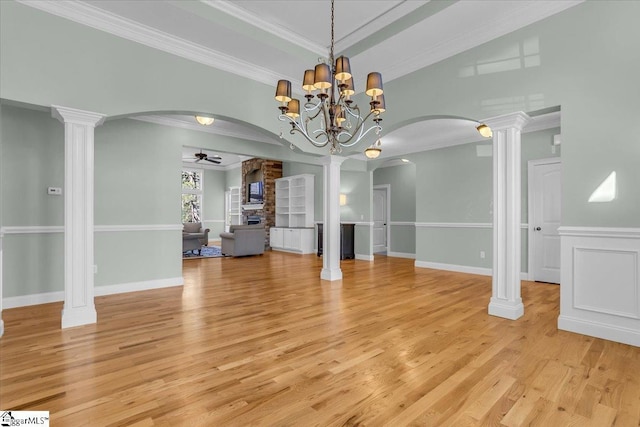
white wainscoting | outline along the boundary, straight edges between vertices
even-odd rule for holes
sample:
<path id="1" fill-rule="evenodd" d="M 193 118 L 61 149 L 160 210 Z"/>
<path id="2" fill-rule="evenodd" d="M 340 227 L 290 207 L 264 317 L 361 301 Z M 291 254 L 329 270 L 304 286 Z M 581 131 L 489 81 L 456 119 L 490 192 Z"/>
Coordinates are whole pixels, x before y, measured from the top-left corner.
<path id="1" fill-rule="evenodd" d="M 565 227 L 559 227 L 561 239 L 561 290 L 560 313 L 558 324 L 559 329 L 565 330 L 615 341 L 640 347 L 640 228 Z"/>

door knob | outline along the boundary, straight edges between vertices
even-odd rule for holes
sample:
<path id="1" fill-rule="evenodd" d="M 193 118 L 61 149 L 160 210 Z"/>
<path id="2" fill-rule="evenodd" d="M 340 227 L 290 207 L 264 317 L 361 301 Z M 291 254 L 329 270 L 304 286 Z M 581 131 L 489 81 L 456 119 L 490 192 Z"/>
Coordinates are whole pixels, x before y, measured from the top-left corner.
<path id="1" fill-rule="evenodd" d="M 541 231 L 541 227 L 536 227 L 535 230 L 537 231 Z"/>

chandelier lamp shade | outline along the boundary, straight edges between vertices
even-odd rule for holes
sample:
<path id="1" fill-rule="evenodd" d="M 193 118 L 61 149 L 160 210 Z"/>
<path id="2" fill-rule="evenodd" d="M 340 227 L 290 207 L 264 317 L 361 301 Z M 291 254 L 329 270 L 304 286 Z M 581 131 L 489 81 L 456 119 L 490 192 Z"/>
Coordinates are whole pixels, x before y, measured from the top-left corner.
<path id="1" fill-rule="evenodd" d="M 368 74 L 365 93 L 370 99 L 368 112 L 363 113 L 350 97 L 356 94 L 349 58 L 344 55 L 334 59 L 334 0 L 331 0 L 331 42 L 328 63 L 319 63 L 312 69 L 304 70 L 302 88 L 305 93 L 303 102 L 292 97 L 291 81 L 279 80 L 276 87 L 275 99 L 280 103 L 278 107 L 280 111 L 279 120 L 287 122 L 291 125 L 290 134 L 300 133 L 313 145 L 320 148 L 328 146 L 331 154 L 340 153 L 343 148 L 353 146 L 362 140 L 367 135 L 373 131 L 378 139 L 368 150 L 373 148 L 376 153 L 373 157 L 365 152 L 368 158 L 378 157 L 380 153 L 381 115 L 386 110 L 382 77 L 377 71 Z"/>

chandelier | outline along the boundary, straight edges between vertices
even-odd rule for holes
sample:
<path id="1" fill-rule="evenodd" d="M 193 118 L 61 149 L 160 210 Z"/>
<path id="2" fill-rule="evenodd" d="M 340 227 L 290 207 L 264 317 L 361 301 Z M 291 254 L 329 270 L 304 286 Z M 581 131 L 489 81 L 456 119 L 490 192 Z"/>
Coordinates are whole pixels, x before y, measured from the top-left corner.
<path id="1" fill-rule="evenodd" d="M 312 144 L 317 147 L 324 147 L 328 145 L 331 154 L 340 153 L 343 148 L 355 145 L 372 131 L 378 136 L 376 142 L 364 151 L 368 158 L 377 158 L 380 154 L 381 113 L 385 111 L 385 101 L 381 74 L 377 72 L 368 73 L 365 94 L 371 97 L 369 113 L 363 118 L 359 108 L 350 97 L 356 93 L 348 57 L 341 56 L 334 60 L 334 0 L 331 0 L 331 38 L 329 64 L 323 62 L 304 72 L 302 88 L 306 92 L 304 105 L 291 96 L 291 82 L 287 80 L 278 80 L 275 99 L 281 103 L 279 120 L 289 122 L 291 126 L 290 134 L 300 133 Z M 373 121 L 367 129 L 365 124 L 371 116 Z"/>

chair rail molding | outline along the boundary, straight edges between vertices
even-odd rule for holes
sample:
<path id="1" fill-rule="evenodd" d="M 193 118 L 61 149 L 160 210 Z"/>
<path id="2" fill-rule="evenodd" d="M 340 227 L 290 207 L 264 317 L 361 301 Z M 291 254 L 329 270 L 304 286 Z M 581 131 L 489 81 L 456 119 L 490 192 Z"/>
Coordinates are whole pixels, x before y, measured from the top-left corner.
<path id="1" fill-rule="evenodd" d="M 558 319 L 558 328 L 564 330 L 606 339 L 640 347 L 640 228 L 577 227 L 563 226 L 558 229 L 561 239 L 561 284 L 560 315 Z"/>

